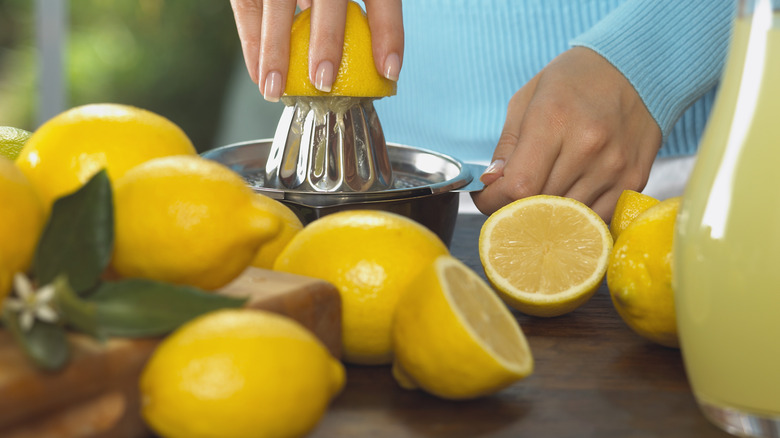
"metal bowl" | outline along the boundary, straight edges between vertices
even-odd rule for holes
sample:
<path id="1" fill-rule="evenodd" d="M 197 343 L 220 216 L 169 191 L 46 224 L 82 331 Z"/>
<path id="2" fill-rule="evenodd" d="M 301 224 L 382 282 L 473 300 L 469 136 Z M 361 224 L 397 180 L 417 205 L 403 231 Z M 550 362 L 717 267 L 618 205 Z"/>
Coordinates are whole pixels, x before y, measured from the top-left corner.
<path id="1" fill-rule="evenodd" d="M 344 210 L 373 209 L 394 212 L 410 218 L 424 225 L 436 233 L 446 245 L 450 244 L 458 212 L 460 191 L 472 190 L 469 185 L 474 179 L 468 165 L 453 157 L 428 150 L 390 143 L 386 144 L 393 172 L 393 186 L 386 190 L 363 192 L 321 192 L 281 189 L 265 187 L 264 175 L 272 143 L 270 139 L 237 143 L 220 147 L 204 152 L 202 156 L 226 165 L 241 175 L 253 190 L 278 200 L 290 207 L 305 224 L 328 214 Z"/>

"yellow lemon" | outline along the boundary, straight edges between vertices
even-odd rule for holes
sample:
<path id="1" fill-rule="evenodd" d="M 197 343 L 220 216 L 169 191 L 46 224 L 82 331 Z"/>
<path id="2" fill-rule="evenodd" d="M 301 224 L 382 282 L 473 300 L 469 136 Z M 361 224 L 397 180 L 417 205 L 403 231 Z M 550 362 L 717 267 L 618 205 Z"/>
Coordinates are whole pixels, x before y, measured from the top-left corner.
<path id="1" fill-rule="evenodd" d="M 276 260 L 274 269 L 326 280 L 336 286 L 342 298 L 342 342 L 345 361 L 358 364 L 386 364 L 391 362 L 392 356 L 391 328 L 393 313 L 400 294 L 426 265 L 440 255 L 448 254 L 447 248 L 433 232 L 411 219 L 392 213 L 368 210 L 350 210 L 325 216 L 309 224 L 292 239 Z"/>
<path id="2" fill-rule="evenodd" d="M 451 399 L 469 399 L 494 393 L 529 375 L 533 369 L 532 354 L 518 323 L 503 303 L 480 277 L 460 261 L 450 256 L 440 256 L 432 263 L 428 264 L 400 298 L 396 310 L 393 328 L 393 341 L 395 356 L 392 373 L 402 386 L 409 389 L 419 387 L 439 397 Z"/>
<path id="3" fill-rule="evenodd" d="M 274 237 L 278 231 L 279 221 L 273 213 L 266 210 L 255 200 L 255 195 L 240 176 L 225 166 L 197 156 L 180 155 L 153 159 L 131 169 L 115 182 L 115 245 L 112 263 L 114 270 L 122 277 L 138 277 L 194 286 L 209 290 L 219 288 L 235 278 L 248 267 L 262 243 Z"/>
<path id="4" fill-rule="evenodd" d="M 11 288 L 13 276 L 18 272 L 26 272 L 31 264 L 40 234 L 45 223 L 45 214 L 43 205 L 34 188 L 21 171 L 8 159 L 0 157 L 0 304 L 8 294 Z"/>
<path id="5" fill-rule="evenodd" d="M 311 17 L 311 8 L 305 9 L 296 16 L 292 26 L 290 45 L 290 62 L 284 95 L 289 96 L 338 96 L 361 97 L 381 97 L 394 95 L 396 91 L 396 83 L 380 75 L 375 66 L 372 49 L 371 36 L 367 16 L 356 2 L 348 1 L 342 59 L 330 92 L 326 93 L 316 89 L 310 80 L 308 63 Z"/>
<path id="6" fill-rule="evenodd" d="M 242 309 L 211 312 L 186 323 L 162 341 L 146 365 L 141 376 L 140 385 L 143 419 L 160 435 L 169 438 L 211 438 L 302 437 L 318 423 L 333 396 L 342 389 L 345 379 L 344 368 L 313 335 L 295 321 L 270 312 Z"/>
<path id="7" fill-rule="evenodd" d="M 647 210 L 636 218 L 618 237 L 611 255 L 607 272 L 607 281 L 614 306 L 624 321 L 636 332 L 645 338 L 665 346 L 678 347 L 678 341 L 673 289 L 671 283 L 671 265 L 673 232 L 680 201 L 678 196 L 663 201 Z"/>
<path id="8" fill-rule="evenodd" d="M 0 126 L 0 157 L 4 157 L 12 160 L 16 159 L 23 146 L 32 134 L 25 130 L 17 128 L 5 126 Z"/>
<path id="9" fill-rule="evenodd" d="M 259 268 L 272 269 L 274 262 L 283 249 L 296 234 L 303 228 L 303 224 L 295 213 L 286 206 L 280 202 L 261 194 L 256 194 L 256 201 L 260 204 L 262 208 L 274 214 L 280 221 L 280 229 L 276 236 L 262 245 L 252 261 L 251 265 Z"/>
<path id="10" fill-rule="evenodd" d="M 77 190 L 97 172 L 105 167 L 109 177 L 113 181 L 138 164 L 156 157 L 185 154 L 195 155 L 196 151 L 186 134 L 174 123 L 161 116 L 145 110 L 125 105 L 113 104 L 90 104 L 70 109 L 56 116 L 37 129 L 25 144 L 16 160 L 17 165 L 21 168 L 40 193 L 45 204 L 49 206 L 58 198 Z"/>
<path id="11" fill-rule="evenodd" d="M 479 253 L 487 278 L 510 305 L 529 315 L 550 317 L 568 313 L 586 302 L 595 292 L 603 280 L 612 243 L 608 227 L 598 215 L 585 205 L 571 198 L 543 195 L 539 195 L 514 201 L 492 214 L 484 223 L 479 238 Z"/>
<path id="12" fill-rule="evenodd" d="M 650 196 L 631 190 L 624 190 L 621 194 L 617 202 L 613 216 L 610 222 L 610 232 L 614 240 L 617 240 L 619 234 L 638 216 L 652 206 L 658 204 L 660 200 Z"/>

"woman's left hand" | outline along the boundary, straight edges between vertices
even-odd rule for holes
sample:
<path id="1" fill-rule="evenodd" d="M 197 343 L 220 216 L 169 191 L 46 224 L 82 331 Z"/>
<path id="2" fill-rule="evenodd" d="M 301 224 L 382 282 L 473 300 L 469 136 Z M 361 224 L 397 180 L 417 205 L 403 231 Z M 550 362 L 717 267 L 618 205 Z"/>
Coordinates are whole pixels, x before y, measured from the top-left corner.
<path id="1" fill-rule="evenodd" d="M 576 47 L 562 53 L 516 93 L 510 101 L 502 134 L 493 155 L 493 164 L 481 179 L 487 185 L 483 191 L 472 194 L 475 204 L 486 215 L 515 200 L 537 194 L 546 194 L 570 197 L 585 203 L 607 221 L 611 218 L 617 200 L 624 189 L 641 191 L 647 182 L 650 169 L 662 142 L 661 130 L 628 80 L 608 61 L 591 49 Z"/>

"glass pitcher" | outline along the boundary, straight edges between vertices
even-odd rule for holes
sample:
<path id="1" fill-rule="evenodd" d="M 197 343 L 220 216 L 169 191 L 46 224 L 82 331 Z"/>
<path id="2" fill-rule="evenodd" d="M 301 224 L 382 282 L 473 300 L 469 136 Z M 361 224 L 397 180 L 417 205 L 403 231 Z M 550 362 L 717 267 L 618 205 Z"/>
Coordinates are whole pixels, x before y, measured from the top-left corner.
<path id="1" fill-rule="evenodd" d="M 681 347 L 687 373 L 696 399 L 705 415 L 722 429 L 740 435 L 770 437 L 780 437 L 780 0 L 741 0 L 738 4 L 732 39 L 719 93 L 702 140 L 698 158 L 683 198 L 674 238 L 673 280 Z"/>

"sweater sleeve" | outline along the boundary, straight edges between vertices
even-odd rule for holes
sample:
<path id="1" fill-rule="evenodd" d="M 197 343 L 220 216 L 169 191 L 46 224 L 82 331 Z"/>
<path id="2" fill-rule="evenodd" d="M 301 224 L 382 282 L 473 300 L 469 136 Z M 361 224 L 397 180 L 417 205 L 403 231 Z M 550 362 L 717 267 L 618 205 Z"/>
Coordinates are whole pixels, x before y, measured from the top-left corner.
<path id="1" fill-rule="evenodd" d="M 624 74 L 637 91 L 661 129 L 665 140 L 678 118 L 691 104 L 716 85 L 724 65 L 734 16 L 736 9 L 734 0 L 628 0 L 609 14 L 587 31 L 570 41 L 570 45 L 590 48 L 604 57 Z"/>

